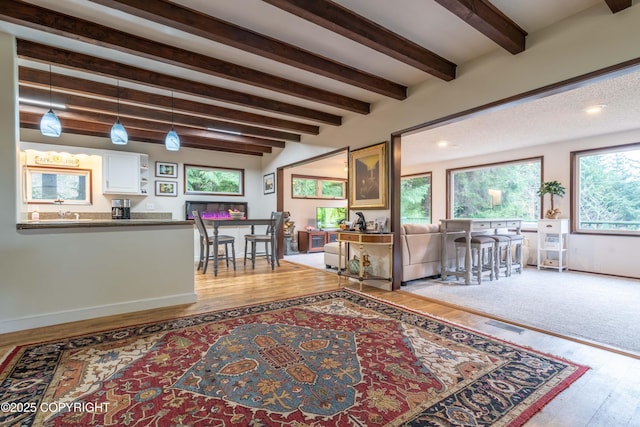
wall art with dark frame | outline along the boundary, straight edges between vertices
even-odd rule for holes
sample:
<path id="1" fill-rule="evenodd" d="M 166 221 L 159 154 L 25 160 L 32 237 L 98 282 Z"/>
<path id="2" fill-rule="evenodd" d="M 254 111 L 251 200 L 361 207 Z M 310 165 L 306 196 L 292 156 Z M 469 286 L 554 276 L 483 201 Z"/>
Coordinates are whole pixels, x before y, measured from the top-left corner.
<path id="1" fill-rule="evenodd" d="M 156 177 L 171 178 L 178 178 L 178 163 L 172 163 L 156 161 L 156 166 L 155 175 Z"/>
<path id="2" fill-rule="evenodd" d="M 177 189 L 178 185 L 177 181 L 169 181 L 155 180 L 155 196 L 170 196 L 177 197 Z"/>
<path id="3" fill-rule="evenodd" d="M 263 190 L 264 194 L 268 194 L 275 193 L 275 173 L 270 173 L 263 176 Z"/>
<path id="4" fill-rule="evenodd" d="M 350 153 L 349 182 L 349 201 L 350 209 L 386 209 L 388 205 L 387 145 L 387 141 L 378 144 L 351 151 Z"/>

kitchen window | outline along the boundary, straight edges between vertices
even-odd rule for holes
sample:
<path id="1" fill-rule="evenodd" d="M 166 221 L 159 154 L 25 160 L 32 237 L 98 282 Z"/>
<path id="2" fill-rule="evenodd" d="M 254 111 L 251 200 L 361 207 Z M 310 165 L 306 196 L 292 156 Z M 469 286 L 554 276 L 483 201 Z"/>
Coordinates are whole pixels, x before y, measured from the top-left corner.
<path id="1" fill-rule="evenodd" d="M 46 167 L 34 167 L 28 166 L 24 168 L 25 172 L 25 202 L 33 204 L 44 204 L 59 203 L 81 205 L 90 205 L 92 202 L 92 195 L 91 191 L 92 185 L 91 170 L 85 169 L 52 168 Z"/>

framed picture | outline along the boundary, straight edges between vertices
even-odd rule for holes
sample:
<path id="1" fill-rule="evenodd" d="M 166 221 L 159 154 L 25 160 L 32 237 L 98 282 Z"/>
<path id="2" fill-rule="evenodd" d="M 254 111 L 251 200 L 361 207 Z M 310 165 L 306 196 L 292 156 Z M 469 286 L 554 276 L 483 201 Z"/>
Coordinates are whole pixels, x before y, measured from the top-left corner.
<path id="1" fill-rule="evenodd" d="M 165 181 L 155 180 L 155 196 L 177 196 L 177 182 L 173 181 Z"/>
<path id="2" fill-rule="evenodd" d="M 178 178 L 178 166 L 176 163 L 172 163 L 162 162 L 156 161 L 156 170 L 155 175 L 156 177 L 173 178 Z"/>
<path id="3" fill-rule="evenodd" d="M 244 196 L 244 169 L 202 166 L 184 164 L 184 193 L 189 194 L 212 195 L 231 195 Z"/>
<path id="4" fill-rule="evenodd" d="M 270 194 L 275 192 L 275 175 L 274 173 L 270 173 L 268 174 L 263 176 L 263 190 L 264 194 Z"/>
<path id="5" fill-rule="evenodd" d="M 356 150 L 350 152 L 349 183 L 349 203 L 351 209 L 385 209 L 388 207 L 387 186 L 388 179 L 387 172 L 387 142 L 374 145 Z"/>

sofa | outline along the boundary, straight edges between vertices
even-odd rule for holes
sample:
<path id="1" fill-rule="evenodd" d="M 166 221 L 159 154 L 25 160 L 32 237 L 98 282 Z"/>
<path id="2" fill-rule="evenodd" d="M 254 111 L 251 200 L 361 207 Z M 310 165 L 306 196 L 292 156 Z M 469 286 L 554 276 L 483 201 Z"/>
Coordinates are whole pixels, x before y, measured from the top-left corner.
<path id="1" fill-rule="evenodd" d="M 432 276 L 439 275 L 441 270 L 441 252 L 442 238 L 439 224 L 402 224 L 400 231 L 400 241 L 402 253 L 402 272 L 401 281 L 403 284 L 408 281 Z M 453 247 L 447 253 L 454 255 Z"/>
<path id="2" fill-rule="evenodd" d="M 324 261 L 326 268 L 338 268 L 339 260 L 339 242 L 331 242 L 324 245 Z M 340 269 L 344 269 L 346 265 L 346 252 L 343 246 L 342 262 L 340 262 Z"/>

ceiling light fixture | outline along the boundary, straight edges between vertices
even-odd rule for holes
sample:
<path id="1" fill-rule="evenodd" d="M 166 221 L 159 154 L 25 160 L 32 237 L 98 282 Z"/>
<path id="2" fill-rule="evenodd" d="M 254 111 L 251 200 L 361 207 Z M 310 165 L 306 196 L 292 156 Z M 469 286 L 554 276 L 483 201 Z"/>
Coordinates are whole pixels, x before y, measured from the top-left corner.
<path id="1" fill-rule="evenodd" d="M 61 125 L 60 121 L 52 109 L 52 75 L 51 64 L 49 65 L 50 71 L 50 90 L 49 111 L 44 114 L 40 122 L 40 128 L 42 135 L 52 137 L 59 137 L 61 134 Z"/>
<path id="2" fill-rule="evenodd" d="M 606 109 L 606 105 L 602 104 L 598 104 L 600 105 L 594 105 L 587 108 L 584 111 L 589 114 L 595 114 L 600 113 L 605 107 Z"/>
<path id="3" fill-rule="evenodd" d="M 119 80 L 117 80 L 117 117 L 116 121 L 112 127 L 110 135 L 112 143 L 116 145 L 126 145 L 128 142 L 128 136 L 127 132 L 125 128 L 120 121 L 119 112 Z"/>
<path id="4" fill-rule="evenodd" d="M 438 147 L 445 147 L 449 146 L 449 142 L 445 140 L 440 140 L 442 141 L 438 141 L 437 144 Z"/>
<path id="5" fill-rule="evenodd" d="M 228 130 L 215 128 L 210 127 L 206 130 L 213 132 L 217 132 L 229 134 L 234 135 L 242 135 L 242 133 L 241 132 Z"/>
<path id="6" fill-rule="evenodd" d="M 167 134 L 165 138 L 165 146 L 168 151 L 178 151 L 180 148 L 180 139 L 178 135 L 174 129 L 174 102 L 173 93 L 172 91 L 171 96 L 172 101 L 171 108 L 172 126 L 170 131 Z"/>

